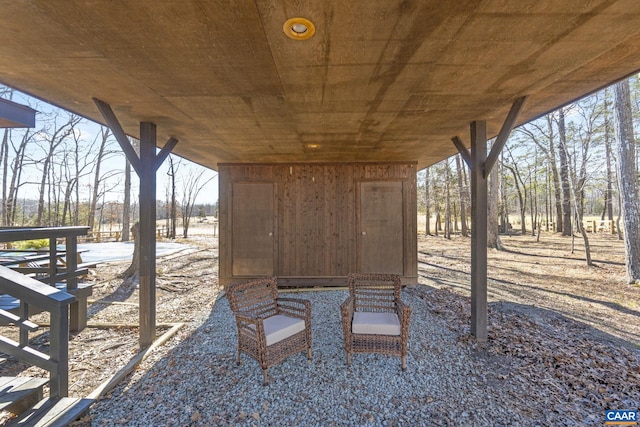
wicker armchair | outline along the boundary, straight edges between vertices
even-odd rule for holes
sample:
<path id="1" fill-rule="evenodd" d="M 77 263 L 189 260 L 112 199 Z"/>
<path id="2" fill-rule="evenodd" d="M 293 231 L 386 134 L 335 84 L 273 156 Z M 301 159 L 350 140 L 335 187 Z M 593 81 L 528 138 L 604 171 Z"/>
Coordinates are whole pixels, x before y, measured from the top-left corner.
<path id="1" fill-rule="evenodd" d="M 347 355 L 347 365 L 350 365 L 351 353 L 376 353 L 389 355 L 400 356 L 402 369 L 406 371 L 406 359 L 409 331 L 411 308 L 403 303 L 400 298 L 401 286 L 400 276 L 387 274 L 351 274 L 348 279 L 350 296 L 341 306 L 341 310 L 345 347 Z"/>
<path id="2" fill-rule="evenodd" d="M 289 356 L 306 350 L 308 359 L 312 359 L 311 344 L 311 305 L 309 301 L 295 298 L 278 298 L 276 279 L 260 279 L 230 286 L 227 292 L 228 298 L 236 319 L 238 335 L 238 346 L 237 363 L 241 364 L 240 354 L 244 353 L 253 357 L 259 362 L 263 371 L 264 385 L 268 383 L 268 368 L 281 362 Z"/>

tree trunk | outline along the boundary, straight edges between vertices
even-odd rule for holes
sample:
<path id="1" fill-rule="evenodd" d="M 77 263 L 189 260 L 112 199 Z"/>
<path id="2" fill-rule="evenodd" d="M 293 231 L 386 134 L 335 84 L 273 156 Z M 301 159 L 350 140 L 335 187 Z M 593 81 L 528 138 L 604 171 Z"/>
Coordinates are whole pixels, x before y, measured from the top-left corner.
<path id="1" fill-rule="evenodd" d="M 13 159 L 11 168 L 12 172 L 11 180 L 9 186 L 9 193 L 6 205 L 7 205 L 7 225 L 11 226 L 15 225 L 16 221 L 18 197 L 19 188 L 22 184 L 21 180 L 24 163 L 25 153 L 27 144 L 31 139 L 30 133 L 27 129 L 17 150 L 15 150 L 15 155 Z"/>
<path id="2" fill-rule="evenodd" d="M 176 238 L 177 216 L 177 211 L 176 188 L 176 177 L 177 169 L 173 161 L 173 158 L 170 154 L 169 159 L 170 163 L 171 187 L 171 192 L 170 213 L 171 221 L 170 223 L 171 227 L 170 234 L 169 238 L 174 239 Z"/>
<path id="3" fill-rule="evenodd" d="M 640 203 L 638 197 L 637 180 L 637 172 L 635 162 L 635 142 L 633 130 L 632 115 L 628 79 L 614 85 L 616 129 L 618 140 L 618 159 L 619 163 L 618 176 L 622 200 L 621 207 L 623 219 L 625 250 L 625 257 L 627 273 L 627 283 L 640 283 L 640 214 Z"/>
<path id="4" fill-rule="evenodd" d="M 429 195 L 430 177 L 430 169 L 426 167 L 425 172 L 425 211 L 426 209 L 425 218 L 425 235 L 431 235 L 430 224 L 430 199 Z"/>
<path id="5" fill-rule="evenodd" d="M 5 127 L 3 134 L 2 142 L 0 146 L 0 155 L 2 166 L 2 213 L 1 226 L 10 226 L 9 217 L 8 201 L 7 197 L 8 183 L 7 179 L 8 175 L 9 164 L 8 160 L 9 156 L 9 147 L 8 142 L 10 129 Z M 10 90 L 8 99 L 13 100 L 13 90 Z"/>
<path id="6" fill-rule="evenodd" d="M 59 127 L 56 127 L 51 135 L 46 139 L 49 144 L 46 148 L 47 155 L 42 163 L 42 175 L 40 181 L 38 207 L 36 223 L 39 226 L 43 225 L 45 209 L 45 194 L 49 194 L 49 208 L 51 203 L 51 194 L 46 192 L 46 185 L 48 179 L 50 184 L 48 188 L 52 188 L 51 183 L 51 170 L 56 150 L 74 130 L 76 125 L 80 121 L 80 117 L 71 115 L 66 123 Z M 48 216 L 47 225 L 50 225 L 51 219 L 51 209 L 48 209 Z M 54 126 L 58 125 L 54 121 Z"/>
<path id="7" fill-rule="evenodd" d="M 562 190 L 562 236 L 572 236 L 571 215 L 571 202 L 569 176 L 569 167 L 567 154 L 565 121 L 564 110 L 560 108 L 558 121 L 559 139 L 558 151 L 560 162 L 560 174 Z"/>
<path id="8" fill-rule="evenodd" d="M 537 203 L 537 189 L 536 182 L 533 177 L 535 174 L 532 174 L 531 167 L 529 167 L 529 182 L 530 188 L 529 192 L 530 198 L 529 196 L 530 201 L 529 205 L 530 209 L 530 215 L 532 226 L 532 232 L 531 236 L 535 237 L 536 233 L 536 229 Z M 537 162 L 537 156 L 535 161 Z"/>
<path id="9" fill-rule="evenodd" d="M 95 166 L 95 170 L 93 188 L 89 209 L 88 218 L 88 225 L 90 232 L 99 231 L 100 223 L 98 225 L 98 230 L 94 230 L 95 224 L 95 215 L 99 196 L 100 176 L 100 170 L 106 144 L 108 138 L 110 133 L 110 129 L 102 127 L 101 130 L 101 141 L 98 153 L 96 157 Z"/>
<path id="10" fill-rule="evenodd" d="M 72 205 L 71 208 L 73 211 L 72 218 L 72 222 L 75 227 L 80 225 L 79 217 L 80 219 L 80 182 L 81 170 L 80 163 L 79 142 L 74 133 L 75 145 L 75 155 L 76 159 L 75 172 L 75 178 L 76 182 L 74 187 L 75 199 L 75 210 Z"/>
<path id="11" fill-rule="evenodd" d="M 613 215 L 612 186 L 613 178 L 611 162 L 611 152 L 612 148 L 611 133 L 611 129 L 609 114 L 609 108 L 607 100 L 607 94 L 608 90 L 605 90 L 605 100 L 604 104 L 605 110 L 605 133 L 604 137 L 605 143 L 606 173 L 606 187 L 604 205 L 603 214 L 601 219 L 605 220 L 605 211 L 607 214 L 609 221 L 613 221 Z"/>
<path id="12" fill-rule="evenodd" d="M 183 230 L 183 238 L 187 238 L 188 236 L 189 225 L 194 213 L 193 211 L 198 195 L 205 185 L 213 180 L 215 176 L 209 178 L 202 181 L 203 175 L 197 175 L 190 171 L 183 180 L 181 209 Z"/>
<path id="13" fill-rule="evenodd" d="M 130 241 L 130 232 L 131 210 L 131 165 L 129 161 L 125 159 L 125 170 L 124 193 L 123 209 L 122 234 L 122 242 L 126 242 Z M 135 250 L 135 243 L 134 248 Z"/>
<path id="14" fill-rule="evenodd" d="M 509 218 L 509 211 L 507 195 L 505 180 L 505 167 L 503 167 L 503 153 L 501 153 L 500 170 L 500 183 L 501 187 L 500 194 L 500 214 L 502 225 L 502 232 L 506 234 L 510 234 L 511 226 Z"/>
<path id="15" fill-rule="evenodd" d="M 522 192 L 520 188 L 520 183 L 518 178 L 518 174 L 514 168 L 510 166 L 505 165 L 511 172 L 514 178 L 514 185 L 515 185 L 518 197 L 521 225 L 521 231 L 522 235 L 526 235 L 526 223 L 525 225 L 526 217 L 526 207 Z"/>
<path id="16" fill-rule="evenodd" d="M 555 211 L 556 211 L 555 218 L 556 226 L 554 231 L 560 232 L 563 230 L 562 213 L 561 192 L 560 175 L 557 166 L 557 161 L 554 138 L 555 134 L 553 130 L 553 123 L 552 114 L 546 115 L 547 121 L 547 125 L 549 132 L 549 162 L 551 167 L 554 191 Z"/>
<path id="17" fill-rule="evenodd" d="M 170 177 L 166 194 L 167 198 L 167 224 L 166 237 L 169 239 L 176 239 L 177 210 L 176 189 L 176 177 L 178 166 L 174 163 L 174 159 L 172 155 L 168 155 L 169 167 L 167 174 Z"/>
<path id="18" fill-rule="evenodd" d="M 499 235 L 498 220 L 499 215 L 498 208 L 500 195 L 499 192 L 499 179 L 500 173 L 499 162 L 496 162 L 490 173 L 489 178 L 488 210 L 487 215 L 488 222 L 487 239 L 487 247 L 502 250 L 502 246 Z"/>
<path id="19" fill-rule="evenodd" d="M 460 206 L 461 233 L 462 236 L 467 237 L 468 235 L 468 231 L 466 217 L 466 195 L 464 183 L 462 175 L 462 169 L 461 165 L 460 154 L 456 155 L 456 165 Z"/>
<path id="20" fill-rule="evenodd" d="M 449 163 L 447 159 L 445 166 L 445 216 L 444 237 L 447 239 L 451 239 L 451 215 L 450 180 L 451 180 Z"/>
<path id="21" fill-rule="evenodd" d="M 9 129 L 5 128 L 3 133 L 3 137 L 2 142 L 0 146 L 0 154 L 2 166 L 2 226 L 7 226 L 9 225 L 7 220 L 8 216 L 7 201 L 7 191 L 8 163 L 8 141 Z"/>
<path id="22" fill-rule="evenodd" d="M 139 279 L 140 260 L 139 241 L 139 224 L 137 221 L 131 228 L 130 230 L 134 240 L 134 248 L 131 265 L 121 274 L 124 280 L 130 283 L 137 283 Z"/>

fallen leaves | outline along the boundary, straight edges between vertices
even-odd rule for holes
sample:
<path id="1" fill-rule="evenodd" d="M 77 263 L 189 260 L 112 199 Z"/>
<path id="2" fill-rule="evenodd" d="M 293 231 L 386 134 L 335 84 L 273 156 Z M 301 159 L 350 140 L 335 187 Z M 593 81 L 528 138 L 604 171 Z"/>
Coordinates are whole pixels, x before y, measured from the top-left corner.
<path id="1" fill-rule="evenodd" d="M 542 391 L 533 396 L 526 396 L 527 400 L 544 402 L 548 406 L 548 410 L 566 414 L 569 419 L 581 420 L 588 416 L 597 417 L 604 409 L 633 407 L 640 401 L 640 352 L 625 344 L 612 340 L 600 339 L 590 326 L 565 317 L 559 314 L 531 307 L 504 308 L 502 304 L 491 304 L 488 314 L 488 342 L 481 345 L 469 334 L 470 299 L 444 289 L 429 290 L 417 288 L 413 291 L 422 293 L 421 297 L 428 302 L 429 310 L 447 321 L 450 328 L 459 334 L 457 343 L 478 355 L 478 372 L 482 372 L 482 365 L 488 363 L 504 367 L 511 372 L 497 374 L 495 378 L 502 381 L 515 381 L 527 384 L 543 385 Z"/>

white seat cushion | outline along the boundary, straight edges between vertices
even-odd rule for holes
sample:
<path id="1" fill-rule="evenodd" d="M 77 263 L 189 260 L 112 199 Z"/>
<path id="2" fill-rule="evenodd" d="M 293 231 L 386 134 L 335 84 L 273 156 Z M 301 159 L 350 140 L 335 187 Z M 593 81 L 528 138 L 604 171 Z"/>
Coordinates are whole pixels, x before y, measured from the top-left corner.
<path id="1" fill-rule="evenodd" d="M 305 321 L 302 319 L 294 318 L 284 315 L 275 315 L 263 320 L 267 346 L 274 344 L 287 338 L 297 333 L 305 330 Z"/>
<path id="2" fill-rule="evenodd" d="M 352 323 L 352 333 L 357 334 L 393 335 L 396 336 L 400 336 L 400 323 L 397 314 L 385 312 L 355 312 Z"/>

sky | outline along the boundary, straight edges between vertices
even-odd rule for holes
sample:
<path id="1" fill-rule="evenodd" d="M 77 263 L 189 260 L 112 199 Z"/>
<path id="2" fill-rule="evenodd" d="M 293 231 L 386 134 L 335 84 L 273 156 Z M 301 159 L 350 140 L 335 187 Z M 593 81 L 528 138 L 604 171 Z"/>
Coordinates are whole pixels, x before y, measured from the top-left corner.
<path id="1" fill-rule="evenodd" d="M 201 175 L 200 184 L 209 181 L 201 190 L 196 201 L 197 204 L 215 204 L 218 198 L 218 181 L 216 172 L 174 155 L 174 163 L 180 162 L 176 179 L 176 186 L 179 200 L 182 186 L 190 173 L 196 176 Z M 112 172 L 116 175 L 109 180 L 108 188 L 116 187 L 105 195 L 104 201 L 117 201 L 122 202 L 124 198 L 124 179 L 125 157 L 115 138 L 111 137 L 112 142 L 111 147 L 116 153 L 103 163 L 101 172 Z M 28 105 L 40 112 L 46 114 L 61 110 L 43 101 L 28 96 L 19 92 L 14 92 L 11 100 L 24 105 Z M 100 135 L 101 125 L 84 118 L 78 127 L 80 134 L 81 144 L 88 148 L 95 138 Z M 164 200 L 170 180 L 168 173 L 170 160 L 166 159 L 158 170 L 157 175 L 157 199 Z M 37 198 L 39 194 L 38 185 L 34 184 L 27 184 L 20 189 L 20 198 Z M 80 185 L 80 200 L 88 200 L 93 177 L 82 178 Z M 24 169 L 23 176 L 30 182 L 40 180 L 39 172 L 35 166 Z M 139 184 L 136 174 L 132 170 L 132 200 L 137 200 Z M 40 113 L 36 113 L 36 129 L 43 126 L 39 119 Z M 30 146 L 31 150 L 38 151 L 37 146 Z M 18 129 L 11 132 L 22 132 Z M 8 98 L 6 94 L 2 96 Z"/>

